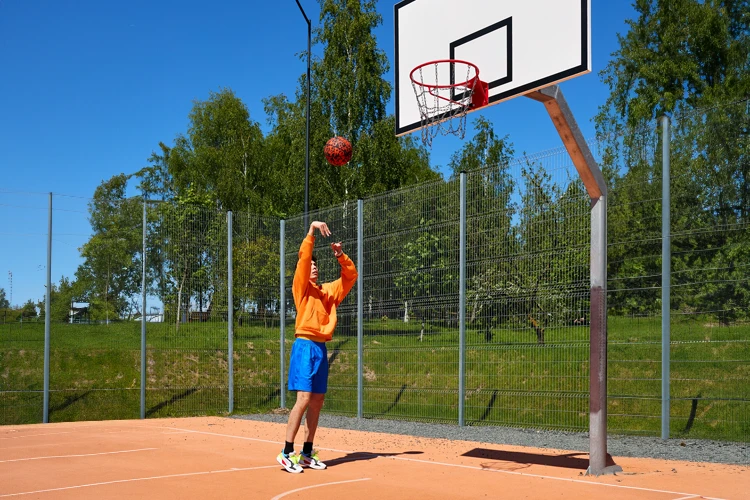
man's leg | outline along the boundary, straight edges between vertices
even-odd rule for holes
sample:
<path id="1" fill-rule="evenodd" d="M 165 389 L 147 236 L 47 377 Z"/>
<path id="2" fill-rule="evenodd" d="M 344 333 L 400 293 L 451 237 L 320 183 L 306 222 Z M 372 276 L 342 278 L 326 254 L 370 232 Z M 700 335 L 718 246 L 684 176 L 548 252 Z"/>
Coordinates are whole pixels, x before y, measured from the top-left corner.
<path id="1" fill-rule="evenodd" d="M 325 394 L 315 393 L 310 393 L 309 404 L 305 424 L 305 442 L 313 442 L 318 425 L 319 417 L 325 398 Z"/>
<path id="2" fill-rule="evenodd" d="M 286 433 L 286 441 L 293 443 L 299 428 L 301 424 L 302 418 L 305 412 L 311 404 L 311 397 L 312 393 L 303 391 L 297 391 L 297 399 L 294 406 L 290 412 Z M 317 416 L 316 418 L 316 426 L 317 424 Z M 308 413 L 308 420 L 309 418 L 309 411 Z M 318 410 L 319 415 L 320 410 Z"/>
<path id="3" fill-rule="evenodd" d="M 301 391 L 297 391 L 297 401 L 290 413 L 285 437 L 286 441 L 284 449 L 277 457 L 277 462 L 283 466 L 288 472 L 295 473 L 299 473 L 303 471 L 299 461 L 300 454 L 295 455 L 292 453 L 294 440 L 300 426 L 301 420 L 310 401 L 310 392 Z"/>

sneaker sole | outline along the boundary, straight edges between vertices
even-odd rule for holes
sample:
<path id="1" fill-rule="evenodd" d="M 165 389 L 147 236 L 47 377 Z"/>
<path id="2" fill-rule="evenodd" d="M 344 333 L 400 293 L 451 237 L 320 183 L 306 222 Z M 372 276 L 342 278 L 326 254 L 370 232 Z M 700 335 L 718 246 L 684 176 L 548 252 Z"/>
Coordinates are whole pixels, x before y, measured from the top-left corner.
<path id="1" fill-rule="evenodd" d="M 319 470 L 323 470 L 327 468 L 326 464 L 321 463 L 317 463 L 319 464 L 301 464 L 302 467 L 310 468 L 312 469 Z"/>
<path id="2" fill-rule="evenodd" d="M 277 459 L 277 461 L 287 472 L 295 474 L 302 473 L 303 471 L 302 467 L 296 464 L 292 464 L 291 466 L 288 466 L 281 461 L 283 460 Z"/>

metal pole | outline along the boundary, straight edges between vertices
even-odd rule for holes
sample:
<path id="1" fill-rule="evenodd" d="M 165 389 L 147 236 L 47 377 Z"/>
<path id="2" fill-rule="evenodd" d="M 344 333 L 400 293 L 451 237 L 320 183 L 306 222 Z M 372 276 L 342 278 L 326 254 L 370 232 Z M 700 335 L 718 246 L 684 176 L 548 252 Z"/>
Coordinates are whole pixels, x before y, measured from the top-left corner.
<path id="1" fill-rule="evenodd" d="M 459 269 L 459 359 L 458 418 L 458 425 L 462 427 L 465 425 L 465 408 L 464 404 L 465 394 L 465 369 L 466 347 L 465 311 L 466 301 L 466 227 L 467 223 L 466 214 L 466 186 L 467 176 L 466 172 L 460 172 L 460 219 L 459 258 L 460 262 Z"/>
<path id="2" fill-rule="evenodd" d="M 233 344 L 234 331 L 233 314 L 233 228 L 233 215 L 231 211 L 227 211 L 227 221 L 228 227 L 227 232 L 228 244 L 227 242 L 228 262 L 228 410 L 230 414 L 234 411 L 234 386 L 233 355 L 234 351 Z"/>
<path id="3" fill-rule="evenodd" d="M 589 397 L 590 421 L 590 457 L 588 474 L 599 475 L 606 472 L 607 454 L 607 317 L 606 294 L 607 244 L 606 196 L 602 196 L 597 200 L 592 202 L 591 219 L 591 240 L 590 257 L 591 261 L 590 318 L 590 393 Z"/>
<path id="4" fill-rule="evenodd" d="M 670 438 L 670 352 L 671 330 L 671 246 L 670 223 L 671 218 L 670 167 L 670 120 L 669 116 L 662 116 L 662 155 L 663 161 L 662 184 L 662 401 L 661 438 L 665 440 Z"/>
<path id="5" fill-rule="evenodd" d="M 357 417 L 361 419 L 363 416 L 363 200 L 359 198 L 358 203 L 357 248 L 357 266 L 359 270 L 357 280 Z"/>
<path id="6" fill-rule="evenodd" d="M 311 23 L 300 3 L 299 0 L 295 0 L 307 24 L 308 32 L 307 67 L 306 98 L 306 151 L 305 174 L 304 209 L 304 232 L 308 230 L 309 217 L 308 213 L 309 209 L 309 186 L 310 136 L 310 100 L 311 78 Z"/>
<path id="7" fill-rule="evenodd" d="M 50 191 L 49 195 L 48 218 L 47 260 L 47 266 L 45 306 L 45 328 L 43 390 L 43 423 L 49 423 L 49 392 L 50 344 L 51 318 L 51 275 L 52 253 L 52 199 L 53 195 Z"/>
<path id="8" fill-rule="evenodd" d="M 286 408 L 285 374 L 285 334 L 286 312 L 285 285 L 285 220 L 280 220 L 280 408 Z"/>
<path id="9" fill-rule="evenodd" d="M 142 230 L 142 297 L 141 332 L 141 376 L 140 399 L 140 418 L 145 420 L 146 408 L 146 366 L 147 362 L 146 343 L 146 311 L 147 305 L 146 288 L 147 232 L 147 200 L 144 192 L 143 203 Z"/>
<path id="10" fill-rule="evenodd" d="M 591 285 L 590 292 L 590 386 L 589 390 L 590 428 L 590 459 L 587 474 L 596 475 L 615 473 L 623 469 L 617 465 L 607 466 L 607 308 L 606 300 L 607 288 L 607 208 L 606 199 L 607 189 L 605 179 L 595 160 L 559 87 L 554 85 L 525 95 L 544 104 L 552 121 L 570 156 L 591 200 L 591 237 L 590 260 Z"/>

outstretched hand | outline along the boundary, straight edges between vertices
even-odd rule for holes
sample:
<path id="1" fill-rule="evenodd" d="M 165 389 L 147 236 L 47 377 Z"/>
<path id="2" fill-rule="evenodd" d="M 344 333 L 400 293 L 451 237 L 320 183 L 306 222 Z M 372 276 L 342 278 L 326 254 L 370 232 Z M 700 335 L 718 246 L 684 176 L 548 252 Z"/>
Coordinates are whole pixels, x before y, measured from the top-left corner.
<path id="1" fill-rule="evenodd" d="M 310 226 L 309 230 L 308 235 L 314 235 L 314 230 L 318 228 L 318 230 L 322 236 L 327 237 L 331 235 L 331 232 L 325 222 L 317 221 L 313 221 Z"/>
<path id="2" fill-rule="evenodd" d="M 334 252 L 334 256 L 337 258 L 343 254 L 343 252 L 341 242 L 337 242 L 335 243 L 331 243 L 331 248 Z"/>

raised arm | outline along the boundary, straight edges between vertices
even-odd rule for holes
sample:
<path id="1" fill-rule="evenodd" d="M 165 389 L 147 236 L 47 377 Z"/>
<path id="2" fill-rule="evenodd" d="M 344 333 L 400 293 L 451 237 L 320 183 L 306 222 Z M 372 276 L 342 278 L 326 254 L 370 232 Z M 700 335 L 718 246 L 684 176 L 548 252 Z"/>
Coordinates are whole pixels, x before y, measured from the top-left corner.
<path id="1" fill-rule="evenodd" d="M 320 234 L 327 237 L 331 234 L 330 230 L 325 222 L 313 221 L 305 238 L 302 242 L 300 248 L 298 255 L 298 259 L 293 282 L 293 295 L 296 302 L 308 285 L 310 278 L 312 257 L 315 240 L 314 232 L 317 228 Z"/>
<path id="2" fill-rule="evenodd" d="M 339 305 L 344 299 L 356 282 L 358 275 L 354 262 L 343 252 L 340 242 L 331 244 L 331 247 L 341 267 L 341 277 L 337 280 L 330 284 L 330 290 L 334 298 L 336 305 Z"/>

